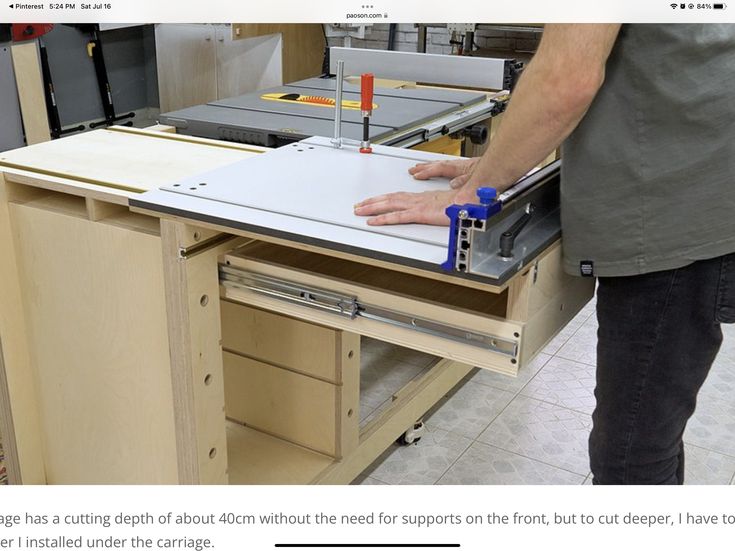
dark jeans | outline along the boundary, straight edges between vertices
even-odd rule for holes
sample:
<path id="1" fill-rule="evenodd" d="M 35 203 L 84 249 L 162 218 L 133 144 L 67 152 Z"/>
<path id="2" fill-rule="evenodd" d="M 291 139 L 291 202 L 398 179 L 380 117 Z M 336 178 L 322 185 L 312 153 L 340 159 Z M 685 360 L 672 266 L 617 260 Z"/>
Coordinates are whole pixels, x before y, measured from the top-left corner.
<path id="1" fill-rule="evenodd" d="M 591 465 L 594 484 L 682 484 L 684 479 L 684 453 L 682 437 L 687 422 L 695 410 L 697 395 L 719 350 L 722 340 L 721 323 L 735 323 L 735 254 L 695 263 L 679 269 L 628 277 L 599 278 L 597 306 L 598 323 L 596 406 L 589 443 Z"/>

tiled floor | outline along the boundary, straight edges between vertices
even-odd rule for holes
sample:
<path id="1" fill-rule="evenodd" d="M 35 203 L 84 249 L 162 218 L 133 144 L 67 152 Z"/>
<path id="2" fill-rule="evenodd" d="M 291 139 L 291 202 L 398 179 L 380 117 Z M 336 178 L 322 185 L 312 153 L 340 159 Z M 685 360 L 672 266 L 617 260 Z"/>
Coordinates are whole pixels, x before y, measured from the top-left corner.
<path id="1" fill-rule="evenodd" d="M 356 482 L 363 484 L 590 484 L 587 443 L 594 401 L 595 346 L 597 326 L 593 300 L 579 314 L 516 379 L 483 371 L 471 373 L 462 386 L 440 401 L 425 418 L 427 432 L 418 444 L 409 446 L 392 446 Z M 723 325 L 725 341 L 700 396 L 698 408 L 685 433 L 687 458 L 686 479 L 688 484 L 735 484 L 735 326 Z M 429 365 L 432 357 L 371 342 L 365 348 L 365 357 L 374 368 L 366 371 L 362 419 L 371 418 L 390 402 L 390 394 Z M 389 384 L 370 374 L 387 359 L 391 359 Z"/>

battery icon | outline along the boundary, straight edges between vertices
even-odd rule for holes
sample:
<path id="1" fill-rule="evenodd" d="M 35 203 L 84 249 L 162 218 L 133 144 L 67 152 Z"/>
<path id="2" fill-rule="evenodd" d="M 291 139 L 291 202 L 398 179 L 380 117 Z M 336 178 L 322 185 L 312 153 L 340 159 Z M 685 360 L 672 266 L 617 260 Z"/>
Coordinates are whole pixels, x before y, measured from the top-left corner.
<path id="1" fill-rule="evenodd" d="M 725 9 L 725 4 L 721 3 L 717 3 L 713 4 L 713 9 Z"/>

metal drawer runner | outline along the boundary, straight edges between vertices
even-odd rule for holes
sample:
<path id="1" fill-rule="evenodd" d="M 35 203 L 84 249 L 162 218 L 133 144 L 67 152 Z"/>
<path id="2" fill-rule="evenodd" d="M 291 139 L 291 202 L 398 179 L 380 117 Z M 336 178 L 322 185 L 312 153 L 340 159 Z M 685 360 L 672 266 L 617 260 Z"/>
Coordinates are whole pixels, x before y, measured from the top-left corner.
<path id="1" fill-rule="evenodd" d="M 518 342 L 493 335 L 470 331 L 450 325 L 373 305 L 363 303 L 355 296 L 339 294 L 326 290 L 239 269 L 224 265 L 219 265 L 220 283 L 226 287 L 249 290 L 257 293 L 300 305 L 329 312 L 352 319 L 359 317 L 417 331 L 433 336 L 469 345 L 515 358 L 518 354 Z"/>

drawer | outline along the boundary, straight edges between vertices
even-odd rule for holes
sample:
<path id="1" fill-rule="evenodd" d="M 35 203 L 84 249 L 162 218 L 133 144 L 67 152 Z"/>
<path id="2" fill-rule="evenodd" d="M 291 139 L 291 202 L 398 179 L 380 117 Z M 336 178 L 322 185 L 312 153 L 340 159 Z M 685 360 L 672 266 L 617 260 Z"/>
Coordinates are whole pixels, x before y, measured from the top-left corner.
<path id="1" fill-rule="evenodd" d="M 338 361 L 341 348 L 341 334 L 332 329 L 292 319 L 270 312 L 231 302 L 226 300 L 221 300 L 222 331 L 222 346 L 224 350 L 253 358 L 337 384 L 341 382 L 338 366 Z"/>
<path id="2" fill-rule="evenodd" d="M 472 287 L 373 266 L 284 246 L 254 241 L 227 254 L 220 265 L 221 296 L 224 300 L 282 314 L 312 323 L 343 330 L 513 376 L 576 314 L 593 294 L 594 280 L 567 276 L 562 272 L 560 243 L 554 244 L 501 289 L 488 284 L 487 289 Z"/>
<path id="3" fill-rule="evenodd" d="M 225 352 L 223 358 L 225 384 L 225 405 L 228 418 L 255 429 L 334 457 L 338 451 L 335 446 L 339 429 L 337 412 L 340 389 L 335 385 L 248 358 Z"/>

